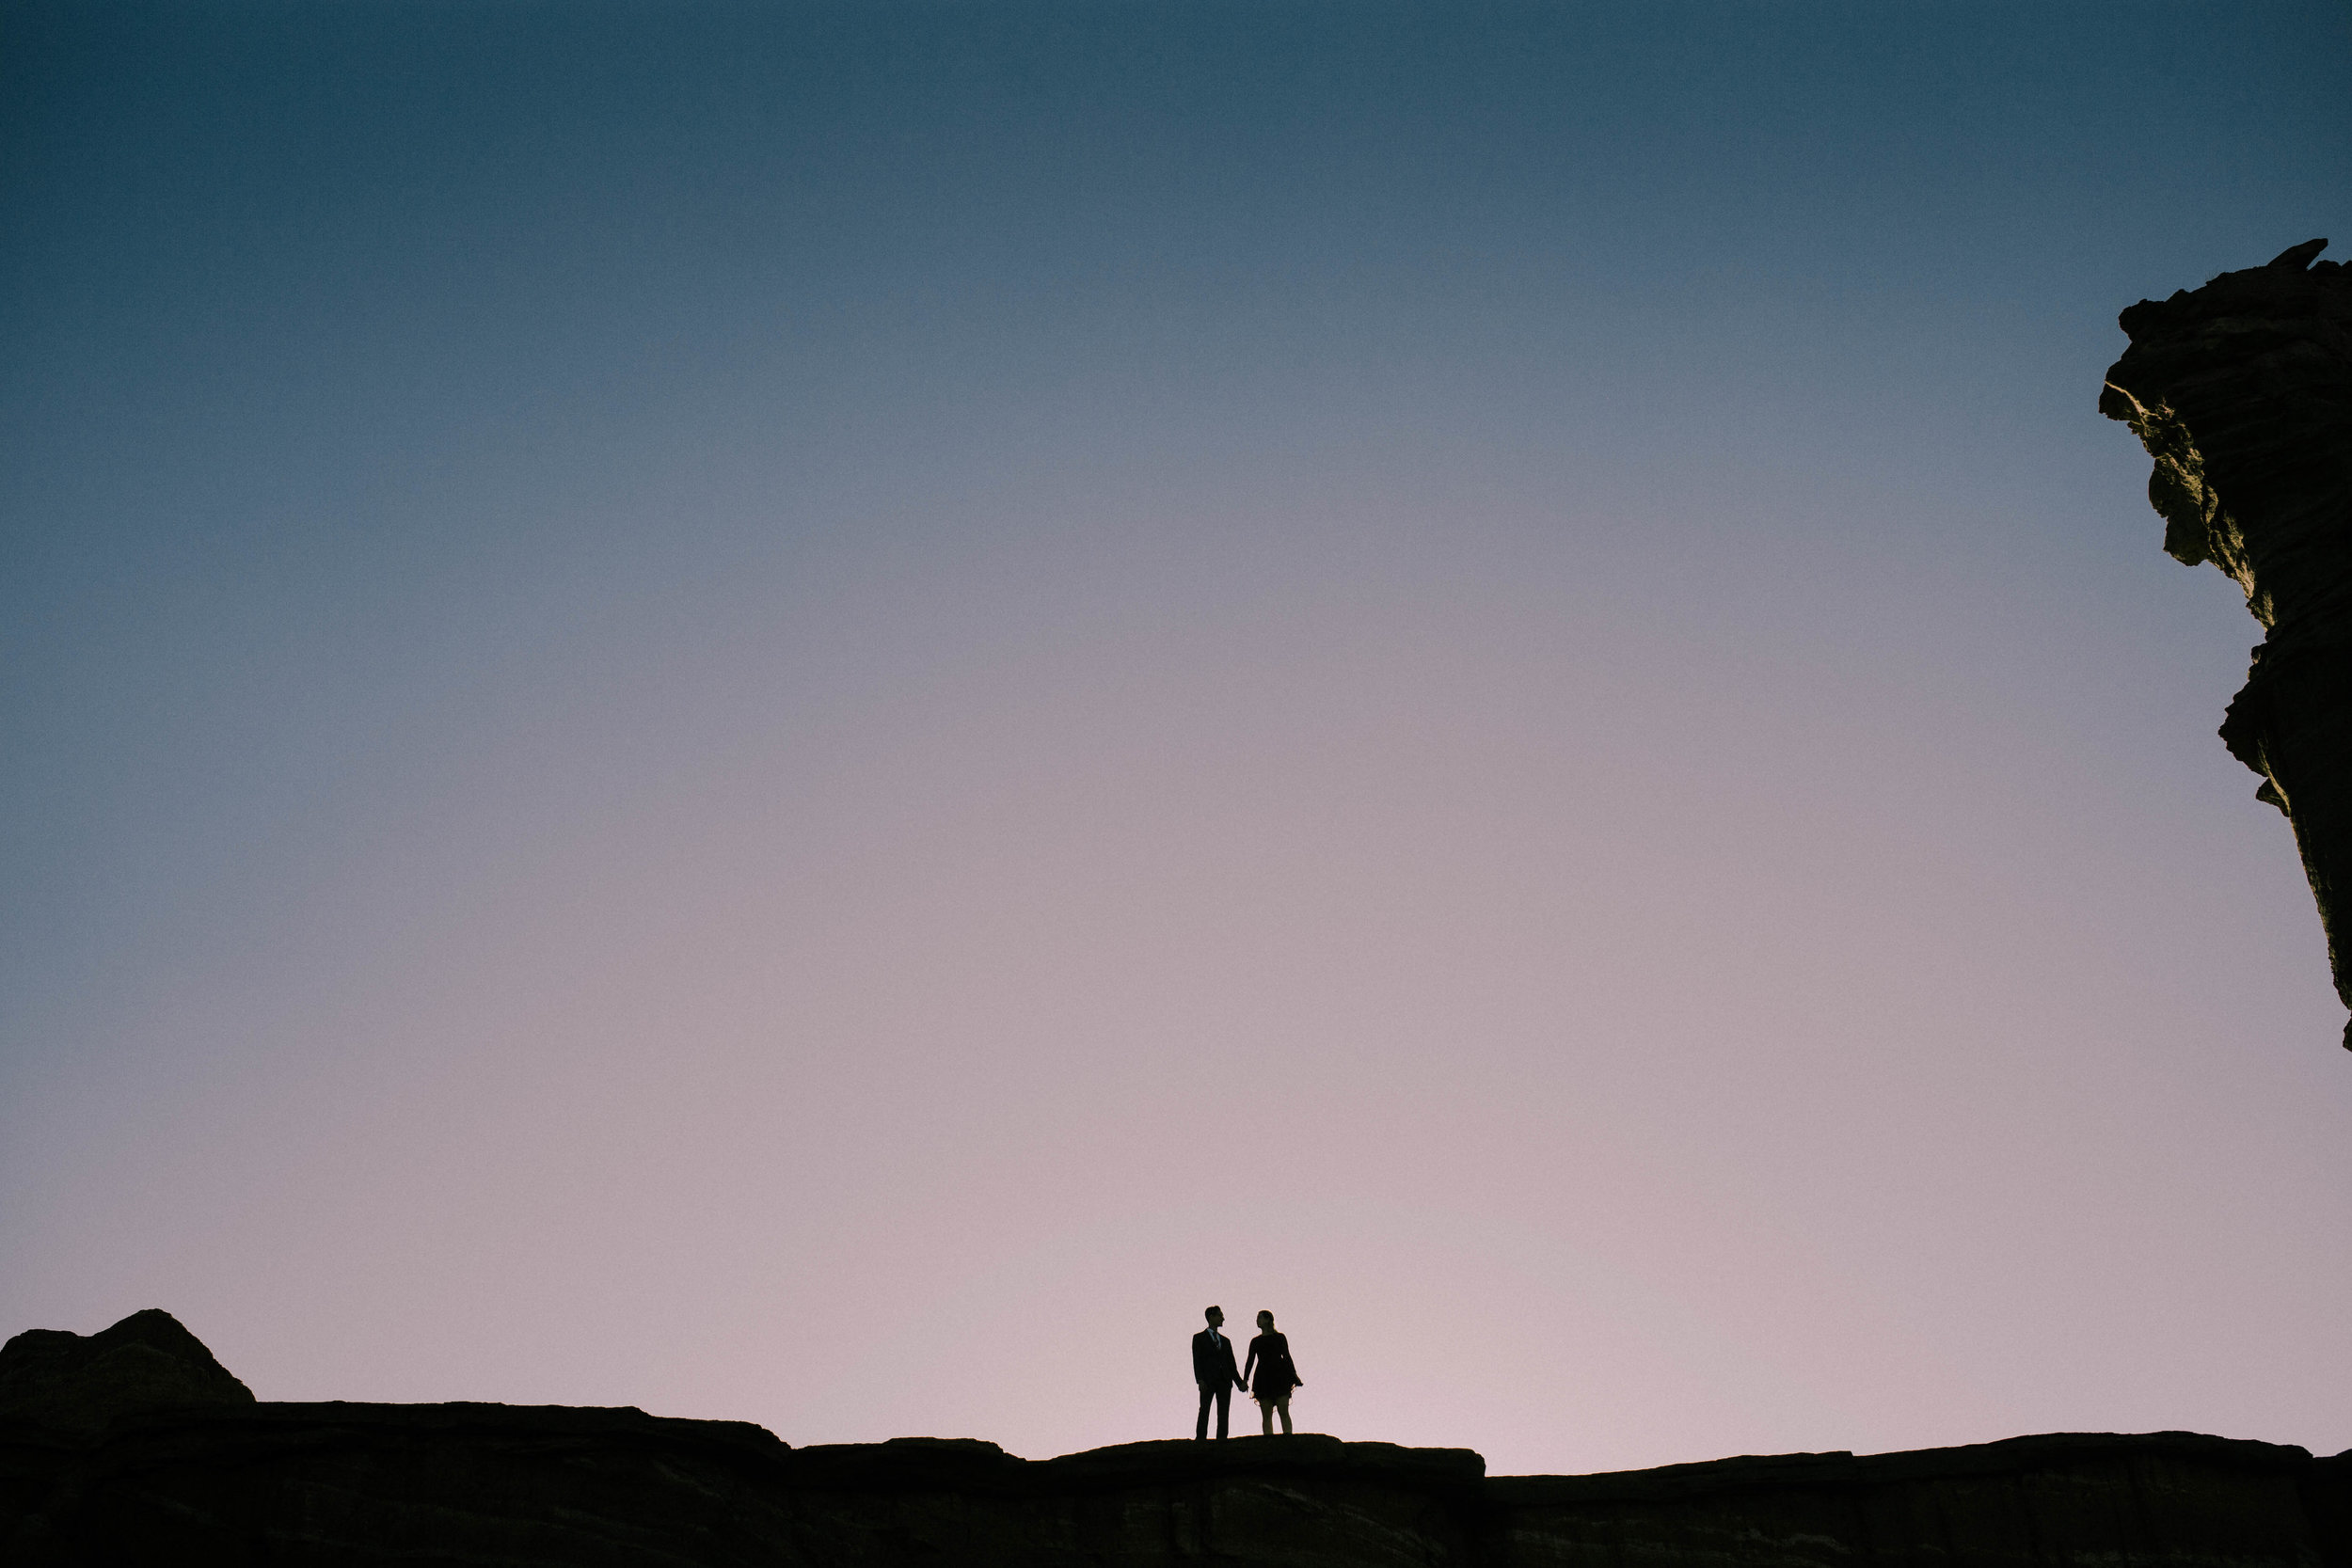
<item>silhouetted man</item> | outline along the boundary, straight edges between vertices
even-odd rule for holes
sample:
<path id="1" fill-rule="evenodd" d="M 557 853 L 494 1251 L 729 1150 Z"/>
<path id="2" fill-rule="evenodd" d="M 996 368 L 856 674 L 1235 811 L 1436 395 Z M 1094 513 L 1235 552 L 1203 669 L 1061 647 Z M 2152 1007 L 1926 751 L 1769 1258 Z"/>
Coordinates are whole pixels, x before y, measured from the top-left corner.
<path id="1" fill-rule="evenodd" d="M 1221 1307 L 1213 1305 L 1205 1309 L 1207 1329 L 1192 1338 L 1193 1369 L 1200 1392 L 1200 1410 L 1196 1429 L 1196 1440 L 1205 1440 L 1210 1409 L 1214 1401 L 1217 1420 L 1217 1438 L 1227 1438 L 1231 1394 L 1234 1387 L 1245 1386 L 1235 1364 L 1232 1344 L 1219 1333 L 1224 1318 Z"/>

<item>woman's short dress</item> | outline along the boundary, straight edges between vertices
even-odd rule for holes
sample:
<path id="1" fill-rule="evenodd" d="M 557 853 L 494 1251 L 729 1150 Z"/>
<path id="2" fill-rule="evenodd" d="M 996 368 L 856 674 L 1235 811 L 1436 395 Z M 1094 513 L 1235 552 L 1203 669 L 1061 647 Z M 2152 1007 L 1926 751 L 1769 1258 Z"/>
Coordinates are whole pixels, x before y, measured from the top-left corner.
<path id="1" fill-rule="evenodd" d="M 1258 1335 L 1251 1342 L 1248 1353 L 1255 1362 L 1251 1391 L 1253 1397 L 1263 1404 L 1276 1404 L 1287 1400 L 1298 1383 L 1284 1335 L 1276 1332 Z"/>

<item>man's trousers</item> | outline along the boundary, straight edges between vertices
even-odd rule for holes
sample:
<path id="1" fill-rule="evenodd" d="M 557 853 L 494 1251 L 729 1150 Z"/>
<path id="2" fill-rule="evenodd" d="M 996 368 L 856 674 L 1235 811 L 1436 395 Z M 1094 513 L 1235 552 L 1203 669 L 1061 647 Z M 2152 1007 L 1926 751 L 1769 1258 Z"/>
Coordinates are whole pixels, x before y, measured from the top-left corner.
<path id="1" fill-rule="evenodd" d="M 1214 1401 L 1216 1417 L 1216 1436 L 1220 1439 L 1227 1438 L 1232 1387 L 1230 1384 L 1217 1386 L 1200 1385 L 1200 1411 L 1196 1428 L 1196 1440 L 1206 1439 L 1211 1404 Z"/>

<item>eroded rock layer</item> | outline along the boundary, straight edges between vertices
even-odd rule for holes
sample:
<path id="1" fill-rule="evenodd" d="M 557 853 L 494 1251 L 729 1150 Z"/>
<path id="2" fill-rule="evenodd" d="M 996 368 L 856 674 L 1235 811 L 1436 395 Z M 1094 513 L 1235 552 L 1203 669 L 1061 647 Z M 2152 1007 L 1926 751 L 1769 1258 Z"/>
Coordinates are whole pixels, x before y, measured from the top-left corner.
<path id="1" fill-rule="evenodd" d="M 2352 270 L 2316 259 L 2326 240 L 2294 247 L 2265 266 L 2221 275 L 2199 289 L 2132 306 L 2119 319 L 2132 344 L 2107 373 L 2100 411 L 2130 425 L 2154 461 L 2149 499 L 2166 522 L 2164 548 L 2188 565 L 2210 561 L 2238 582 L 2266 634 L 2219 733 L 2232 752 L 2264 779 L 2257 795 L 2288 814 L 2325 928 L 2338 994 L 2352 1008 Z"/>
<path id="2" fill-rule="evenodd" d="M 0 1422 L 0 1560 L 24 1565 L 149 1562 L 355 1565 L 443 1561 L 504 1565 L 787 1565 L 790 1568 L 1071 1568 L 1214 1562 L 1289 1568 L 1541 1568 L 1572 1563 L 1867 1568 L 1871 1565 L 2166 1565 L 2171 1568 L 2340 1568 L 2347 1562 L 2352 1457 L 2315 1461 L 2301 1449 L 2186 1434 L 2050 1436 L 1887 1456 L 1794 1455 L 1589 1477 L 1485 1478 L 1478 1455 L 1309 1436 L 1145 1443 L 1028 1463 L 983 1443 L 915 1441 L 793 1449 L 748 1424 L 660 1419 L 632 1410 L 266 1403 L 125 1418 L 94 1441 Z"/>
<path id="3" fill-rule="evenodd" d="M 27 1330 L 0 1346 L 0 1419 L 12 1418 L 83 1431 L 98 1430 L 121 1414 L 186 1405 L 253 1404 L 251 1390 L 218 1363 L 200 1341 L 167 1311 L 149 1309 L 133 1314 L 102 1332 L 87 1337 L 61 1330 Z"/>

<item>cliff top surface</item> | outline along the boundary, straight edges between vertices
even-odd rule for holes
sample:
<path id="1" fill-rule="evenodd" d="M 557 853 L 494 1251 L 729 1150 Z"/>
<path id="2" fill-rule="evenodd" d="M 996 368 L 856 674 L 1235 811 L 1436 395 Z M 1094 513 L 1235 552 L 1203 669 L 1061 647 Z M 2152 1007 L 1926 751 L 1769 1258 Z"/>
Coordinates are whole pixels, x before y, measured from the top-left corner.
<path id="1" fill-rule="evenodd" d="M 1963 1447 L 1858 1456 L 1848 1451 L 1739 1456 L 1651 1469 L 1575 1476 L 1486 1476 L 1485 1458 L 1470 1449 L 1422 1449 L 1310 1433 L 1201 1443 L 1184 1438 L 1127 1443 L 1041 1460 L 1025 1460 L 980 1438 L 901 1437 L 880 1443 L 792 1446 L 753 1422 L 654 1417 L 633 1407 L 524 1406 L 469 1402 L 414 1404 L 342 1402 L 260 1402 L 168 1313 L 149 1308 L 92 1337 L 51 1330 L 25 1331 L 0 1347 L 0 1445 L 54 1451 L 199 1447 L 253 1452 L 409 1446 L 451 1441 L 544 1449 L 588 1444 L 600 1448 L 689 1449 L 730 1463 L 786 1465 L 803 1483 L 844 1486 L 1078 1487 L 1198 1475 L 1314 1475 L 1415 1490 L 1446 1490 L 1486 1483 L 1518 1497 L 1653 1497 L 1754 1487 L 1827 1486 L 1938 1475 L 1994 1474 L 2122 1452 L 2160 1452 L 2264 1469 L 2311 1461 L 2304 1449 L 2190 1433 L 2050 1433 Z"/>

